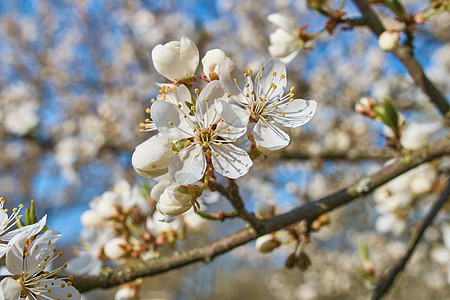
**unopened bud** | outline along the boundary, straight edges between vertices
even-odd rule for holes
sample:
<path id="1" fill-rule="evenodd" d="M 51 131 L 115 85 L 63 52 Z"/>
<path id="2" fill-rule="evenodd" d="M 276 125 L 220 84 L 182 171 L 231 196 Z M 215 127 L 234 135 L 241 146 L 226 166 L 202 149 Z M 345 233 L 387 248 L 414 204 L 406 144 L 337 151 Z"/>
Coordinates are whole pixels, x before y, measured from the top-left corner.
<path id="1" fill-rule="evenodd" d="M 255 246 L 258 251 L 262 253 L 266 253 L 270 252 L 281 245 L 281 243 L 277 238 L 270 234 L 259 237 L 256 241 L 256 242 Z"/>
<path id="2" fill-rule="evenodd" d="M 387 30 L 382 33 L 379 37 L 378 43 L 381 49 L 385 51 L 392 51 L 398 47 L 400 39 L 400 34 L 398 31 L 392 30 Z"/>
<path id="3" fill-rule="evenodd" d="M 418 13 L 414 16 L 414 22 L 417 24 L 421 24 L 425 23 L 426 19 L 424 16 L 424 12 L 422 11 Z"/>
<path id="4" fill-rule="evenodd" d="M 300 270 L 305 271 L 310 265 L 311 267 L 311 261 L 308 256 L 303 250 L 298 257 L 296 261 L 298 268 L 300 268 Z"/>
<path id="5" fill-rule="evenodd" d="M 373 119 L 375 117 L 375 113 L 374 109 L 376 105 L 376 102 L 372 99 L 368 97 L 364 97 L 360 99 L 359 99 L 357 103 L 355 105 L 355 111 L 356 111 L 361 114 Z"/>
<path id="6" fill-rule="evenodd" d="M 296 258 L 295 253 L 292 253 L 292 254 L 288 256 L 285 262 L 285 267 L 290 269 L 294 267 L 296 262 Z"/>
<path id="7" fill-rule="evenodd" d="M 86 210 L 81 216 L 81 222 L 84 227 L 88 227 L 101 228 L 104 224 L 104 218 L 95 211 L 93 210 Z"/>

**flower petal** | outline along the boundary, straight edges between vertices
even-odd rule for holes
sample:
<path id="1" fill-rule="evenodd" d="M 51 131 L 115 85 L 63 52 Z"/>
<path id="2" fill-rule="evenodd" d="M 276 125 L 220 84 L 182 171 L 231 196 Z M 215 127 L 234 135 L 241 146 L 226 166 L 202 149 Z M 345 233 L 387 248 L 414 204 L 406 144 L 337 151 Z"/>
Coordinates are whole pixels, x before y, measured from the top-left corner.
<path id="1" fill-rule="evenodd" d="M 206 168 L 206 159 L 201 146 L 199 145 L 194 145 L 184 149 L 177 154 L 172 160 L 169 166 L 169 175 L 171 179 L 180 184 L 192 184 L 196 182 L 202 178 Z"/>
<path id="2" fill-rule="evenodd" d="M 281 96 L 284 92 L 287 83 L 286 72 L 286 66 L 278 59 L 274 58 L 267 61 L 263 66 L 263 70 L 259 71 L 255 80 L 255 93 L 257 98 L 261 97 L 263 99 L 274 99 Z"/>
<path id="3" fill-rule="evenodd" d="M 155 68 L 161 75 L 174 82 L 178 81 L 180 79 L 185 77 L 186 75 L 184 68 L 179 67 L 184 65 L 181 58 L 168 48 L 162 45 L 157 45 L 152 51 L 152 60 Z"/>
<path id="4" fill-rule="evenodd" d="M 215 104 L 217 111 L 226 122 L 234 127 L 243 128 L 247 128 L 248 123 L 250 115 L 250 112 L 239 107 L 222 100 L 215 100 Z"/>
<path id="5" fill-rule="evenodd" d="M 269 122 L 264 121 L 260 119 L 255 126 L 253 130 L 253 134 L 255 139 L 255 142 L 259 145 L 267 149 L 272 150 L 276 150 L 281 149 L 287 146 L 290 142 L 290 138 L 288 134 L 278 127 L 273 124 Z"/>
<path id="6" fill-rule="evenodd" d="M 230 144 L 217 145 L 211 144 L 212 158 L 212 162 L 215 170 L 220 174 L 228 178 L 235 179 L 240 177 L 246 174 L 252 165 L 252 161 L 246 152 L 242 149 Z"/>
<path id="7" fill-rule="evenodd" d="M 8 299 L 19 300 L 20 298 L 21 291 L 22 289 L 20 284 L 15 280 L 9 277 L 7 277 L 2 280 L 0 284 L 0 287 L 3 292 L 3 299 Z"/>
<path id="8" fill-rule="evenodd" d="M 163 100 L 158 100 L 151 106 L 151 115 L 154 122 L 161 134 L 175 140 L 191 137 L 192 136 L 188 133 L 192 131 L 189 125 L 187 120 L 183 117 L 182 111 L 178 109 L 175 105 L 167 102 Z"/>
<path id="9" fill-rule="evenodd" d="M 165 174 L 168 172 L 168 168 L 171 158 L 173 157 L 172 144 L 167 137 L 161 136 L 154 136 L 137 146 L 132 156 L 132 165 L 138 174 L 146 178 L 155 178 Z"/>
<path id="10" fill-rule="evenodd" d="M 192 40 L 186 37 L 182 37 L 180 41 L 180 54 L 182 65 L 185 71 L 186 76 L 190 76 L 194 75 L 195 72 L 199 62 L 199 53 L 198 49 L 195 44 Z M 177 67 L 180 68 L 180 66 Z"/>
<path id="11" fill-rule="evenodd" d="M 275 13 L 271 14 L 267 17 L 268 21 L 275 25 L 276 26 L 282 28 L 287 31 L 296 32 L 299 30 L 299 27 L 293 19 L 284 15 L 278 13 Z"/>
<path id="12" fill-rule="evenodd" d="M 249 103 L 245 97 L 241 92 L 241 91 L 236 84 L 234 79 L 238 79 L 238 82 L 244 83 L 245 81 L 242 76 L 238 76 L 238 72 L 235 67 L 235 65 L 230 58 L 226 57 L 221 62 L 218 67 L 219 80 L 224 90 L 226 95 L 231 95 L 233 98 L 233 100 L 239 103 Z"/>
<path id="13" fill-rule="evenodd" d="M 200 116 L 204 116 L 208 110 L 214 103 L 215 100 L 224 97 L 224 91 L 219 81 L 215 80 L 206 85 L 201 92 L 198 97 L 196 104 L 196 113 L 200 115 Z"/>
<path id="14" fill-rule="evenodd" d="M 283 126 L 293 128 L 301 126 L 311 120 L 314 115 L 317 108 L 317 102 L 313 100 L 294 99 L 296 100 L 279 106 L 279 110 L 280 114 L 275 114 L 271 117 L 278 123 Z M 283 111 L 285 114 L 283 117 L 281 114 Z"/>

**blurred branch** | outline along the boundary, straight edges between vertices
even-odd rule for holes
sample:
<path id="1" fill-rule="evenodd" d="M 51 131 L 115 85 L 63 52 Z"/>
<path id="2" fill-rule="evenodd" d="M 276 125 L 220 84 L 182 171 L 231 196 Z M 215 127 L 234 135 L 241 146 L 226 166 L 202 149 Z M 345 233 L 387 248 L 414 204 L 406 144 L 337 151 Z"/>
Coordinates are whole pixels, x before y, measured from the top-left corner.
<path id="1" fill-rule="evenodd" d="M 162 273 L 200 261 L 209 262 L 217 256 L 249 242 L 260 236 L 279 230 L 289 225 L 308 219 L 314 219 L 327 212 L 331 211 L 373 191 L 374 189 L 411 169 L 421 164 L 442 156 L 450 154 L 450 136 L 447 136 L 420 150 L 404 154 L 393 162 L 387 165 L 374 174 L 363 178 L 357 182 L 337 192 L 318 200 L 296 208 L 288 212 L 261 222 L 262 230 L 258 233 L 250 228 L 246 228 L 224 238 L 211 242 L 207 245 L 190 250 L 153 260 L 138 263 L 113 269 L 109 268 L 105 269 L 97 276 L 76 276 L 73 282 L 74 286 L 82 292 L 97 288 L 107 288 L 131 281 L 137 278 Z"/>
<path id="2" fill-rule="evenodd" d="M 221 211 L 217 213 L 212 213 L 204 211 L 197 211 L 197 214 L 203 218 L 211 220 L 216 220 L 223 221 L 226 219 L 230 219 L 238 217 L 238 215 L 237 211 L 233 211 L 227 212 Z"/>
<path id="3" fill-rule="evenodd" d="M 450 122 L 450 115 L 449 117 L 450 106 L 442 92 L 429 80 L 422 67 L 414 57 L 411 48 L 406 46 L 400 46 L 393 51 L 394 55 L 399 59 L 408 70 L 414 81 L 430 99 L 444 116 L 445 116 L 448 122 Z M 367 23 L 367 25 L 378 37 L 385 29 L 380 20 L 374 11 L 370 7 L 366 0 L 353 0 L 363 15 Z"/>
<path id="4" fill-rule="evenodd" d="M 450 194 L 450 183 L 448 183 L 446 188 L 427 215 L 420 223 L 419 227 L 416 230 L 412 237 L 407 251 L 401 260 L 390 272 L 386 279 L 382 281 L 375 287 L 374 292 L 373 299 L 376 300 L 381 299 L 393 284 L 396 277 L 405 267 L 408 261 L 412 255 L 416 248 L 426 229 L 430 225 L 437 214 L 442 207 L 449 198 Z"/>
<path id="5" fill-rule="evenodd" d="M 338 153 L 330 151 L 317 154 L 308 153 L 308 151 L 301 151 L 301 149 L 290 149 L 282 151 L 280 156 L 276 158 L 288 160 L 290 159 L 305 160 L 315 159 L 313 158 L 328 160 L 346 160 L 353 161 L 376 160 L 385 161 L 394 157 L 395 153 L 391 151 L 383 149 L 374 148 L 372 149 L 366 149 L 363 151 L 355 151 L 351 150 L 344 153 Z"/>

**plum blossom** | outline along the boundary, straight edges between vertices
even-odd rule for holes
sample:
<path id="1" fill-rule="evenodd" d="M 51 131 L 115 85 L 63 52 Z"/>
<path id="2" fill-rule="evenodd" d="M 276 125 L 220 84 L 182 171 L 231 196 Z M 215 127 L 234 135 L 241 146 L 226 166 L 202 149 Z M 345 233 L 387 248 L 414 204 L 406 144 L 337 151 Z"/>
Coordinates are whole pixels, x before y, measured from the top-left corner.
<path id="1" fill-rule="evenodd" d="M 287 81 L 285 65 L 279 59 L 272 59 L 266 62 L 256 76 L 254 84 L 251 78 L 252 70 L 244 74 L 244 79 L 245 83 L 243 88 L 239 87 L 237 79 L 231 80 L 231 72 L 235 66 L 229 58 L 224 58 L 219 66 L 219 80 L 228 97 L 245 110 L 245 111 L 233 115 L 234 119 L 230 119 L 228 114 L 222 114 L 223 118 L 231 124 L 234 124 L 235 120 L 244 117 L 249 119 L 250 124 L 249 129 L 252 133 L 256 143 L 260 146 L 270 150 L 277 150 L 286 147 L 290 141 L 290 137 L 280 126 L 292 128 L 298 127 L 307 123 L 313 116 L 317 107 L 316 101 L 312 100 L 294 99 L 293 88 L 291 88 L 290 93 L 283 96 Z"/>
<path id="2" fill-rule="evenodd" d="M 268 21 L 275 25 L 277 28 L 274 32 L 270 34 L 270 44 L 268 49 L 272 57 L 278 58 L 284 63 L 288 63 L 292 61 L 302 48 L 302 42 L 299 38 L 300 28 L 293 19 L 284 15 L 277 13 L 268 15 Z"/>
<path id="3" fill-rule="evenodd" d="M 170 180 L 163 180 L 153 187 L 151 193 L 152 198 L 157 201 L 156 209 L 161 213 L 166 216 L 176 216 L 181 214 L 189 210 L 193 206 L 198 195 L 192 195 L 185 193 L 179 192 L 180 185 Z"/>
<path id="4" fill-rule="evenodd" d="M 218 67 L 222 59 L 226 57 L 226 56 L 225 52 L 219 49 L 213 49 L 208 51 L 207 51 L 203 59 L 202 58 L 203 72 L 204 74 L 209 80 L 213 80 L 218 79 Z"/>
<path id="5" fill-rule="evenodd" d="M 382 33 L 379 37 L 378 43 L 380 48 L 385 51 L 392 51 L 398 47 L 399 43 L 401 37 L 399 32 L 395 30 L 387 30 Z"/>
<path id="6" fill-rule="evenodd" d="M 194 42 L 186 37 L 182 37 L 180 41 L 172 41 L 163 45 L 159 44 L 152 51 L 152 58 L 155 69 L 162 75 L 173 82 L 191 81 L 199 62 L 199 52 Z"/>
<path id="7" fill-rule="evenodd" d="M 180 184 L 191 184 L 200 180 L 205 172 L 207 164 L 207 153 L 215 170 L 223 176 L 234 179 L 245 175 L 253 163 L 246 152 L 232 144 L 241 136 L 245 134 L 247 125 L 245 121 L 239 120 L 234 120 L 234 126 L 230 125 L 223 120 L 223 112 L 232 115 L 234 111 L 229 104 L 221 100 L 223 91 L 218 81 L 213 81 L 206 86 L 198 96 L 195 106 L 190 107 L 192 112 L 188 115 L 181 104 L 175 105 L 166 101 L 157 101 L 153 104 L 151 112 L 152 118 L 161 134 L 172 140 L 175 144 L 175 155 L 170 162 L 168 170 L 170 178 Z M 184 86 L 180 86 L 179 90 L 188 89 Z M 191 101 L 190 97 L 184 101 Z"/>
<path id="8" fill-rule="evenodd" d="M 61 252 L 57 253 L 57 249 L 53 245 L 60 239 L 61 233 L 51 229 L 46 231 L 41 235 L 35 238 L 29 235 L 25 232 L 17 236 L 13 245 L 8 251 L 6 255 L 6 266 L 9 272 L 15 276 L 7 277 L 1 281 L 0 286 L 6 299 L 21 299 L 26 297 L 27 300 L 38 299 L 36 300 L 53 299 L 80 299 L 80 294 L 72 285 L 70 281 L 66 281 L 62 279 L 56 279 L 55 275 L 59 273 L 65 266 L 50 271 L 48 267 L 56 258 L 62 256 Z M 72 279 L 70 277 L 65 279 Z"/>

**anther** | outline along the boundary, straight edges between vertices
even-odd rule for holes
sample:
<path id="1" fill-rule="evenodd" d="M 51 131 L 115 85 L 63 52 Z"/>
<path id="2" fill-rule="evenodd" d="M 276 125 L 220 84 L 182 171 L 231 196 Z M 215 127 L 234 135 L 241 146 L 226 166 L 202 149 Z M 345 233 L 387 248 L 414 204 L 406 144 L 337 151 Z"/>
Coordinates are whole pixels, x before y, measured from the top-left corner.
<path id="1" fill-rule="evenodd" d="M 154 103 L 156 101 L 153 97 L 151 100 L 151 103 Z"/>
<path id="2" fill-rule="evenodd" d="M 169 121 L 168 123 L 169 125 L 173 125 L 174 124 L 173 121 Z"/>
<path id="3" fill-rule="evenodd" d="M 265 70 L 264 69 L 263 65 L 262 67 L 261 65 L 261 71 Z"/>
<path id="4" fill-rule="evenodd" d="M 252 69 L 248 69 L 248 73 L 251 74 L 252 74 Z"/>
<path id="5" fill-rule="evenodd" d="M 230 98 L 231 96 L 231 94 L 227 94 L 227 97 Z"/>
<path id="6" fill-rule="evenodd" d="M 275 76 L 278 74 L 275 72 L 273 72 L 272 75 Z"/>
<path id="7" fill-rule="evenodd" d="M 285 77 L 285 75 L 283 74 L 279 77 L 282 79 L 286 78 Z"/>
<path id="8" fill-rule="evenodd" d="M 219 153 L 217 153 L 213 154 L 217 157 L 219 157 Z"/>
<path id="9" fill-rule="evenodd" d="M 190 110 L 191 109 L 193 111 L 195 111 L 195 106 L 191 106 Z"/>
<path id="10" fill-rule="evenodd" d="M 177 104 L 177 107 L 180 108 L 183 106 L 181 104 Z"/>
<path id="11" fill-rule="evenodd" d="M 148 115 L 150 112 L 150 108 L 146 108 L 145 111 Z M 154 100 L 153 98 L 152 100 Z"/>
<path id="12" fill-rule="evenodd" d="M 197 88 L 193 91 L 197 94 L 199 93 L 199 89 Z"/>
<path id="13" fill-rule="evenodd" d="M 258 80 L 262 80 L 262 76 L 260 76 L 259 75 Z"/>
<path id="14" fill-rule="evenodd" d="M 285 116 L 285 112 L 282 112 L 281 115 L 283 118 Z"/>

